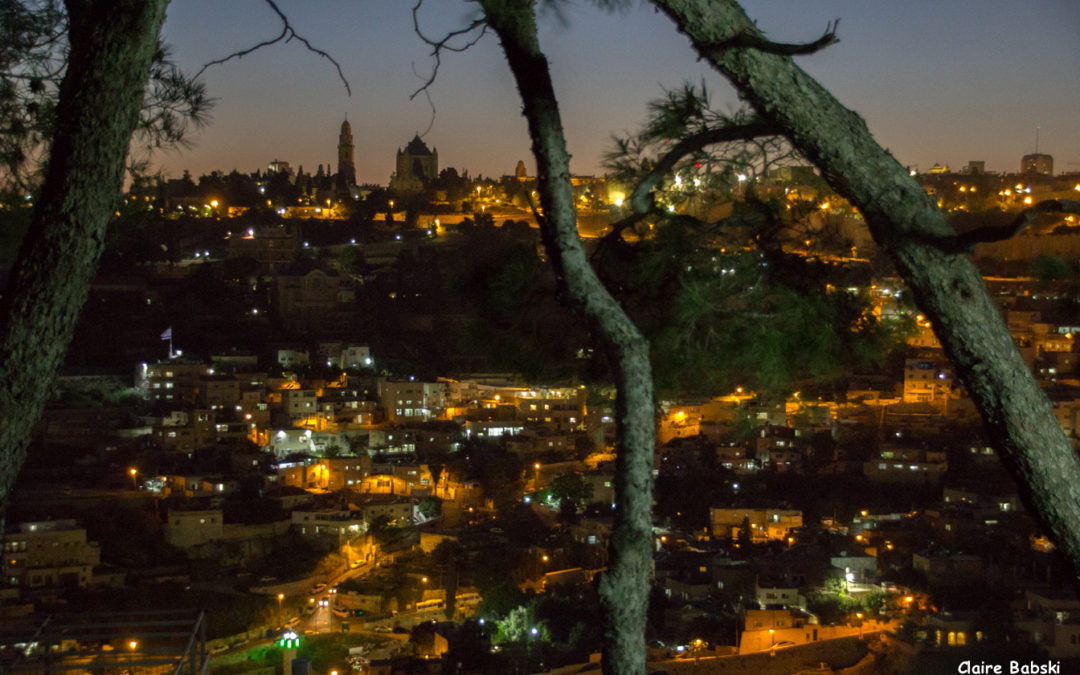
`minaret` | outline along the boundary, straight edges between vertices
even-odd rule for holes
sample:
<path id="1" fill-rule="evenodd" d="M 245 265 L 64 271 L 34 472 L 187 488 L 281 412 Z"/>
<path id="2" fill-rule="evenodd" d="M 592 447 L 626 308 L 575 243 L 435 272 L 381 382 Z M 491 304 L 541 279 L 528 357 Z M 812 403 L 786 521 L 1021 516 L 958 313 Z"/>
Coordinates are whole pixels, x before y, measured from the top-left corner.
<path id="1" fill-rule="evenodd" d="M 338 151 L 339 173 L 342 180 L 348 186 L 356 185 L 356 178 L 354 160 L 354 147 L 350 123 L 346 120 L 342 122 L 339 140 Z"/>

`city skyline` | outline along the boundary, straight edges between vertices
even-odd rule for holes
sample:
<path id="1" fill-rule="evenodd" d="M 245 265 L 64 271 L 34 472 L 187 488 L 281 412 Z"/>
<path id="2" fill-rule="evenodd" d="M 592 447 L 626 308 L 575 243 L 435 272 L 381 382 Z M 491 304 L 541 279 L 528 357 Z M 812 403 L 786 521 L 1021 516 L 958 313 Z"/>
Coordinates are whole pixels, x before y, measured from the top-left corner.
<path id="1" fill-rule="evenodd" d="M 386 184 L 393 169 L 393 154 L 418 132 L 440 155 L 440 164 L 491 177 L 512 173 L 518 159 L 533 167 L 517 94 L 495 38 L 489 34 L 466 53 L 446 53 L 430 94 L 437 111 L 434 119 L 423 94 L 408 100 L 430 71 L 429 48 L 413 33 L 410 6 L 394 3 L 306 7 L 283 1 L 280 6 L 298 33 L 339 61 L 353 91 L 349 97 L 333 65 L 295 42 L 275 45 L 206 70 L 203 77 L 217 103 L 208 126 L 191 134 L 192 149 L 159 154 L 153 163 L 175 178 L 186 169 L 196 176 L 215 170 L 252 172 L 277 159 L 313 173 L 319 164 L 336 166 L 336 143 L 341 121 L 347 118 L 354 129 L 357 181 Z M 1041 126 L 1038 150 L 1055 156 L 1055 173 L 1080 170 L 1080 127 L 1070 113 L 1080 107 L 1080 47 L 1070 37 L 1080 30 L 1080 9 L 1064 1 L 1044 3 L 1037 12 L 1010 2 L 957 2 L 943 8 L 919 2 L 896 7 L 864 7 L 854 1 L 787 8 L 761 2 L 747 3 L 747 11 L 775 40 L 811 40 L 822 32 L 827 22 L 840 17 L 839 43 L 818 54 L 799 58 L 799 63 L 832 90 L 841 102 L 863 115 L 876 137 L 904 164 L 925 170 L 937 162 L 958 169 L 970 160 L 983 160 L 988 171 L 1017 172 L 1021 156 L 1035 151 L 1036 126 Z M 602 174 L 601 158 L 613 135 L 635 129 L 646 116 L 646 103 L 686 81 L 707 83 L 717 107 L 735 109 L 737 101 L 721 77 L 695 61 L 693 52 L 665 18 L 640 5 L 612 15 L 590 7 L 567 6 L 561 20 L 549 10 L 541 22 L 541 41 L 552 64 L 575 173 Z M 266 4 L 252 0 L 219 7 L 199 1 L 172 5 L 164 32 L 177 62 L 187 71 L 281 33 L 281 23 Z M 466 5 L 423 5 L 421 23 L 430 37 L 466 25 L 471 18 Z"/>

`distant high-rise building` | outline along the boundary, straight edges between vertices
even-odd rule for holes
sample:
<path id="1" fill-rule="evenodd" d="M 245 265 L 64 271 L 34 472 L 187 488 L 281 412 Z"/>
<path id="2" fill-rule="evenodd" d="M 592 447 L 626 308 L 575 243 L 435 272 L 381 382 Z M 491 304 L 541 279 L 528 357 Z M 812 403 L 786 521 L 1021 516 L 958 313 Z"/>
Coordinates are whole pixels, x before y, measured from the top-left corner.
<path id="1" fill-rule="evenodd" d="M 437 150 L 428 148 L 417 133 L 404 150 L 398 149 L 396 157 L 396 173 L 391 177 L 390 188 L 399 192 L 413 192 L 421 190 L 428 183 L 438 177 L 438 155 Z"/>
<path id="2" fill-rule="evenodd" d="M 965 173 L 972 175 L 980 175 L 985 174 L 985 161 L 975 160 L 969 161 L 967 169 Z"/>
<path id="3" fill-rule="evenodd" d="M 1033 153 L 1022 157 L 1020 169 L 1020 173 L 1024 174 L 1053 175 L 1053 157 L 1047 154 Z"/>
<path id="4" fill-rule="evenodd" d="M 346 120 L 342 122 L 339 138 L 338 152 L 339 174 L 346 186 L 351 186 L 356 184 L 356 174 L 354 162 L 354 146 L 350 123 Z"/>

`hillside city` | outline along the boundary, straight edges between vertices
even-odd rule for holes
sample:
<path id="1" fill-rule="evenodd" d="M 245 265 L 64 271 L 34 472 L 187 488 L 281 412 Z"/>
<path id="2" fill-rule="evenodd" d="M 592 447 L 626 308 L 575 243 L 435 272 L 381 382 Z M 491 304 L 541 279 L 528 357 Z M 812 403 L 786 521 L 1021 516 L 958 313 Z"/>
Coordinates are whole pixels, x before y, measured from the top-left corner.
<path id="1" fill-rule="evenodd" d="M 0 607 L 3 627 L 54 615 L 200 608 L 213 673 L 278 672 L 299 658 L 318 673 L 583 672 L 598 663 L 601 639 L 596 583 L 606 568 L 615 494 L 615 407 L 604 355 L 593 350 L 588 327 L 561 307 L 536 225 L 535 182 L 523 162 L 497 179 L 439 166 L 438 152 L 418 136 L 399 148 L 388 185 L 356 185 L 350 123 L 341 124 L 337 164 L 308 171 L 277 159 L 258 171 L 136 180 L 124 197 L 66 362 L 7 510 Z M 725 192 L 677 177 L 664 191 L 672 212 L 733 220 L 767 200 L 795 221 L 777 249 L 761 253 L 733 233 L 692 240 L 711 277 L 752 278 L 774 261 L 817 270 L 824 296 L 847 307 L 862 333 L 824 338 L 813 319 L 762 331 L 745 321 L 714 337 L 731 356 L 723 369 L 679 339 L 657 340 L 653 356 L 658 385 L 649 660 L 656 670 L 677 674 L 740 658 L 751 672 L 794 672 L 806 661 L 838 670 L 871 661 L 897 672 L 949 672 L 962 659 L 1080 663 L 1080 607 L 1067 566 L 1031 516 L 982 431 L 980 418 L 927 322 L 874 246 L 859 215 L 808 166 L 790 165 L 736 178 Z M 1076 445 L 1080 411 L 1080 225 L 1072 214 L 1046 213 L 1011 240 L 976 244 L 972 253 L 1020 351 L 1052 402 L 1061 428 Z M 1050 154 L 1023 156 L 1015 174 L 988 173 L 981 162 L 911 172 L 961 229 L 1009 220 L 1032 203 L 1078 196 L 1080 172 L 1055 173 Z M 615 177 L 575 176 L 580 236 L 594 256 L 619 255 L 659 238 L 647 226 L 618 230 L 630 188 Z M 54 649 L 76 663 L 124 656 L 137 665 L 157 640 L 117 631 L 57 640 Z M 692 283 L 690 267 L 665 273 L 639 308 L 659 337 L 676 321 L 671 293 Z M 626 298 L 641 290 L 613 257 L 607 272 Z M 5 224 L 26 224 L 32 198 L 0 208 Z M 833 362 L 819 365 L 812 351 L 835 343 Z M 0 251 L 7 268 L 15 249 L 5 240 Z"/>

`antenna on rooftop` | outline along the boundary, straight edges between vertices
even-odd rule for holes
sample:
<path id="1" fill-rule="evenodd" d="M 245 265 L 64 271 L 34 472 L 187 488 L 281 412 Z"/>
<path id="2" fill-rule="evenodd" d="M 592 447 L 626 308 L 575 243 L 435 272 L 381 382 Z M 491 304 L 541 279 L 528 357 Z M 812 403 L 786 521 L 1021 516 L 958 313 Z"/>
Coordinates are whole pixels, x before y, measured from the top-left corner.
<path id="1" fill-rule="evenodd" d="M 1039 150 L 1039 132 L 1041 127 L 1038 125 L 1036 125 L 1035 130 L 1035 154 L 1038 154 Z"/>

